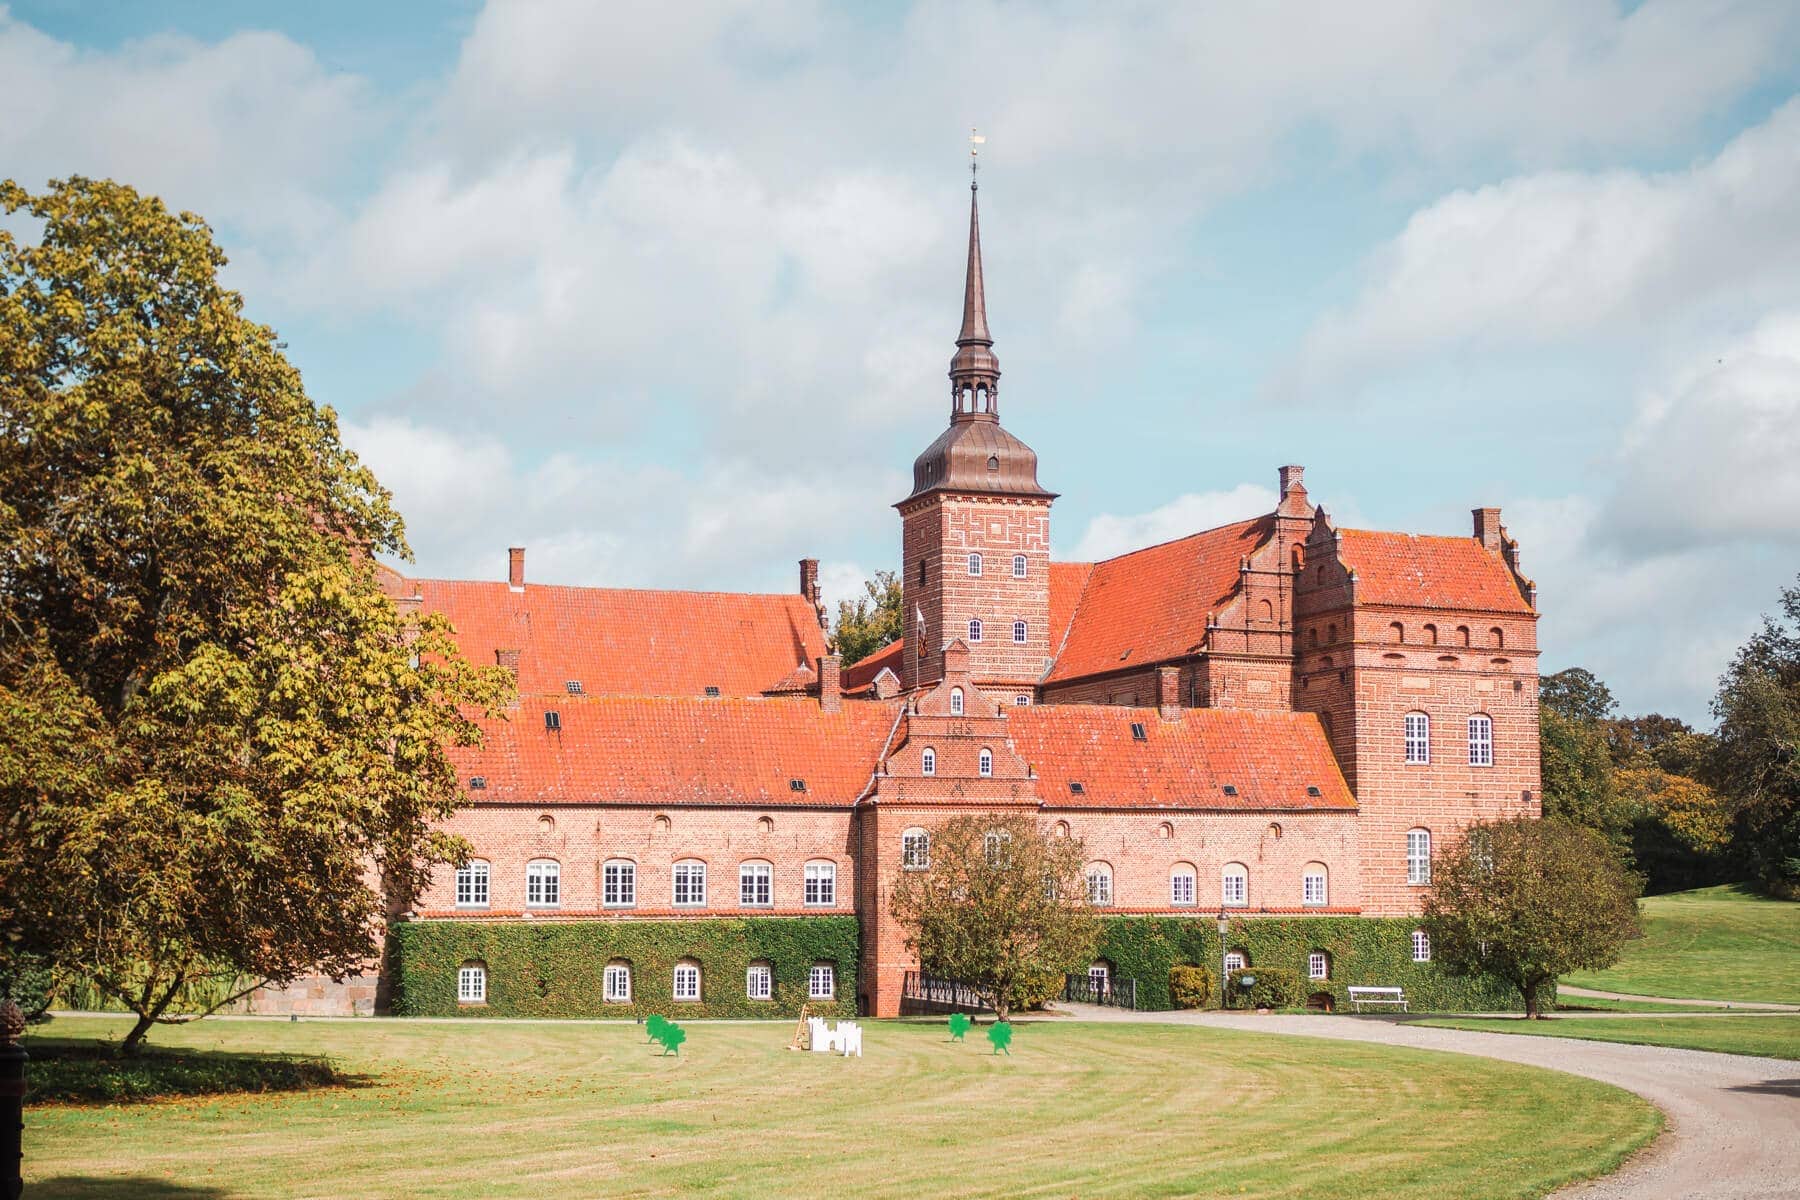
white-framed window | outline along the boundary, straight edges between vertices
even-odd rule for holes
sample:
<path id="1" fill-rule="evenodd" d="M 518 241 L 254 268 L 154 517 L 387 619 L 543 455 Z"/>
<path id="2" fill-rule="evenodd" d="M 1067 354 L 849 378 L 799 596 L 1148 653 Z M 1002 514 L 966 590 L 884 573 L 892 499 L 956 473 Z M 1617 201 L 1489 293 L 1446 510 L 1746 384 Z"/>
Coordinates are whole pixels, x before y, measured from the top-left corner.
<path id="1" fill-rule="evenodd" d="M 1111 971 L 1110 964 L 1104 961 L 1096 961 L 1089 966 L 1087 973 L 1090 989 L 1099 994 L 1106 994 L 1110 989 L 1110 983 Z"/>
<path id="2" fill-rule="evenodd" d="M 1431 836 L 1428 830 L 1419 828 L 1408 831 L 1406 835 L 1406 861 L 1407 881 L 1408 885 L 1428 885 L 1431 880 Z"/>
<path id="3" fill-rule="evenodd" d="M 1327 873 L 1321 868 L 1309 868 L 1303 874 L 1303 890 L 1302 901 L 1304 907 L 1318 907 L 1327 905 Z"/>
<path id="4" fill-rule="evenodd" d="M 912 828 L 904 831 L 902 835 L 902 867 L 906 870 L 924 870 L 930 866 L 930 841 L 929 834 L 921 828 Z"/>
<path id="5" fill-rule="evenodd" d="M 606 966 L 603 973 L 603 1003 L 631 1003 L 631 969 L 628 963 L 614 961 Z"/>
<path id="6" fill-rule="evenodd" d="M 1247 955 L 1239 950 L 1229 950 L 1224 957 L 1224 965 L 1227 972 L 1242 970 L 1248 965 Z"/>
<path id="7" fill-rule="evenodd" d="M 1027 623 L 1023 620 L 1014 620 L 1012 627 L 1012 636 L 1014 644 L 1023 644 L 1027 642 L 1028 628 Z"/>
<path id="8" fill-rule="evenodd" d="M 1431 962 L 1431 948 L 1429 936 L 1423 929 L 1415 929 L 1411 935 L 1412 962 Z"/>
<path id="9" fill-rule="evenodd" d="M 629 860 L 610 860 L 604 863 L 602 870 L 602 902 L 605 907 L 634 907 L 636 903 L 636 864 Z"/>
<path id="10" fill-rule="evenodd" d="M 993 755 L 991 749 L 984 747 L 979 751 L 978 766 L 978 772 L 981 777 L 991 777 L 993 773 Z"/>
<path id="11" fill-rule="evenodd" d="M 1468 761 L 1471 766 L 1493 766 L 1493 749 L 1492 720 L 1485 714 L 1473 714 L 1468 719 Z"/>
<path id="12" fill-rule="evenodd" d="M 701 972 L 698 964 L 693 962 L 681 962 L 674 967 L 672 997 L 675 1001 L 686 1002 L 696 1002 L 700 1000 L 701 992 Z"/>
<path id="13" fill-rule="evenodd" d="M 925 747 L 921 755 L 921 773 L 925 776 L 934 776 L 936 772 L 936 758 L 935 749 L 931 747 Z"/>
<path id="14" fill-rule="evenodd" d="M 484 965 L 470 963 L 460 966 L 458 974 L 458 1003 L 478 1004 L 485 1003 L 486 995 L 487 974 Z"/>
<path id="15" fill-rule="evenodd" d="M 1425 764 L 1430 762 L 1429 740 L 1430 720 L 1426 712 L 1408 712 L 1404 718 L 1404 761 L 1408 764 Z"/>
<path id="16" fill-rule="evenodd" d="M 1223 868 L 1221 880 L 1222 884 L 1221 897 L 1223 905 L 1233 907 L 1247 906 L 1247 870 L 1242 864 L 1230 863 Z"/>
<path id="17" fill-rule="evenodd" d="M 1026 578 L 1028 571 L 1028 564 L 1026 555 L 1019 554 L 1012 557 L 1012 577 L 1017 578 Z"/>
<path id="18" fill-rule="evenodd" d="M 1111 905 L 1113 896 L 1112 881 L 1112 873 L 1109 865 L 1104 863 L 1093 863 L 1088 866 L 1085 871 L 1088 903 L 1097 906 Z"/>
<path id="19" fill-rule="evenodd" d="M 747 861 L 740 864 L 739 874 L 740 882 L 740 905 L 744 907 L 770 907 L 772 903 L 772 864 L 761 861 Z"/>
<path id="20" fill-rule="evenodd" d="M 1197 902 L 1197 874 L 1194 867 L 1185 863 L 1173 866 L 1170 876 L 1170 903 L 1174 906 L 1194 906 Z"/>
<path id="21" fill-rule="evenodd" d="M 1323 980 L 1329 978 L 1329 955 L 1320 949 L 1310 952 L 1308 959 L 1308 978 L 1314 980 Z"/>
<path id="22" fill-rule="evenodd" d="M 487 907 L 489 903 L 490 864 L 482 860 L 472 860 L 464 866 L 457 869 L 455 879 L 455 903 L 457 907 Z"/>
<path id="23" fill-rule="evenodd" d="M 829 907 L 835 905 L 835 864 L 831 862 L 808 862 L 804 868 L 804 904 L 813 907 Z"/>
<path id="24" fill-rule="evenodd" d="M 983 561 L 981 553 L 972 553 L 967 555 L 967 574 L 972 577 L 980 577 L 983 572 Z"/>
<path id="25" fill-rule="evenodd" d="M 526 871 L 526 907 L 555 907 L 560 905 L 560 864 L 550 860 L 538 860 L 528 863 Z"/>
<path id="26" fill-rule="evenodd" d="M 971 643 L 980 643 L 983 639 L 983 623 L 978 617 L 968 621 L 968 635 L 967 640 Z"/>
<path id="27" fill-rule="evenodd" d="M 951 715 L 958 716 L 964 715 L 964 694 L 961 688 L 952 688 L 950 695 L 950 709 Z"/>
<path id="28" fill-rule="evenodd" d="M 829 963 L 815 963 L 809 971 L 808 990 L 809 999 L 832 999 L 835 995 L 835 966 Z"/>
<path id="29" fill-rule="evenodd" d="M 746 981 L 746 997 L 752 1000 L 772 1000 L 772 974 L 769 965 L 765 963 L 753 963 L 747 968 Z"/>
<path id="30" fill-rule="evenodd" d="M 1014 698 L 1014 705 L 1023 707 L 1031 705 L 1031 696 L 1028 694 L 1017 694 Z"/>
<path id="31" fill-rule="evenodd" d="M 704 907 L 706 903 L 706 863 L 696 860 L 677 861 L 673 867 L 672 892 L 673 904 L 677 907 Z"/>
<path id="32" fill-rule="evenodd" d="M 1009 833 L 1003 830 L 988 831 L 984 836 L 984 853 L 988 862 L 993 865 L 998 865 L 1006 855 L 1006 851 L 1011 839 Z"/>

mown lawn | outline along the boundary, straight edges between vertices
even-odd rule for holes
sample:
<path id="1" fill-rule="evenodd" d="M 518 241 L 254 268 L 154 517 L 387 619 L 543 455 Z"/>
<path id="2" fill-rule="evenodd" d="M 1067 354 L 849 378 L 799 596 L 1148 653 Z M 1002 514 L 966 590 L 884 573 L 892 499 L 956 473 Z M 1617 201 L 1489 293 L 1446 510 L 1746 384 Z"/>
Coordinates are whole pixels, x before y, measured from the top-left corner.
<path id="1" fill-rule="evenodd" d="M 1577 986 L 1649 996 L 1800 1003 L 1800 903 L 1772 900 L 1738 886 L 1723 886 L 1647 898 L 1643 902 L 1645 938 L 1629 943 L 1619 964 L 1609 970 L 1569 975 L 1563 981 Z"/>
<path id="2" fill-rule="evenodd" d="M 1609 1169 L 1658 1130 L 1660 1114 L 1633 1095 L 1585 1079 L 1486 1060 L 1356 1044 L 1170 1026 L 1022 1023 L 1009 1058 L 992 1056 L 978 1028 L 965 1045 L 950 1043 L 943 1025 L 869 1024 L 861 1060 L 788 1052 L 786 1024 L 693 1024 L 680 1057 L 659 1058 L 636 1026 L 371 1021 L 307 1023 L 207 1022 L 155 1034 L 161 1041 L 217 1049 L 329 1056 L 340 1070 L 370 1081 L 359 1087 L 118 1107 L 38 1107 L 27 1111 L 27 1194 L 37 1200 L 82 1197 L 224 1200 L 229 1197 L 794 1196 L 1118 1197 L 1159 1196 L 1470 1198 L 1539 1196 L 1560 1182 Z M 63 1019 L 55 1032 L 68 1037 L 78 1021 Z"/>
<path id="3" fill-rule="evenodd" d="M 1587 1018 L 1565 1016 L 1539 1021 L 1527 1021 L 1521 1018 L 1433 1018 L 1422 1023 L 1434 1026 L 1472 1030 L 1666 1046 L 1800 1060 L 1800 1016 L 1712 1016 L 1672 1018 Z"/>

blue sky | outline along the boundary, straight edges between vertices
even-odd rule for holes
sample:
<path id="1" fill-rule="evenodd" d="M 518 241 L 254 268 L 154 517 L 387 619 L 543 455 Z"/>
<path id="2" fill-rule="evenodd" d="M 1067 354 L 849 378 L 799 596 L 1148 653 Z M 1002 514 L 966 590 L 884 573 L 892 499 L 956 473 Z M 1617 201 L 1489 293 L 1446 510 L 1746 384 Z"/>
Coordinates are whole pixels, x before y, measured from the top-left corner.
<path id="1" fill-rule="evenodd" d="M 1540 587 L 1545 670 L 1587 664 L 1634 710 L 1663 709 L 1703 723 L 1714 679 L 1800 562 L 1800 7 L 1785 3 L 1224 5 L 757 4 L 43 3 L 0 6 L 0 67 L 14 108 L 0 125 L 0 172 L 31 184 L 74 172 L 125 179 L 213 222 L 252 314 L 280 330 L 315 399 L 338 409 L 346 437 L 397 495 L 422 574 L 497 577 L 507 544 L 525 544 L 534 580 L 785 591 L 799 556 L 818 555 L 835 594 L 895 559 L 908 465 L 946 419 L 946 366 L 959 315 L 968 127 L 984 130 L 983 225 L 1005 423 L 1039 451 L 1060 557 L 1107 555 L 1266 508 L 1279 463 L 1305 463 L 1312 493 L 1341 523 L 1462 534 L 1471 506 L 1499 504 Z"/>

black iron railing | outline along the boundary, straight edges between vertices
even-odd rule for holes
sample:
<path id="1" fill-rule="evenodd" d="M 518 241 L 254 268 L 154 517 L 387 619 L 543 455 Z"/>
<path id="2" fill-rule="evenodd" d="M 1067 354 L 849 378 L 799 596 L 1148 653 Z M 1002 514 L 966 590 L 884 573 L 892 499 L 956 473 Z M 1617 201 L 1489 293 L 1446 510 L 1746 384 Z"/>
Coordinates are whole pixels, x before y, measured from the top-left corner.
<path id="1" fill-rule="evenodd" d="M 932 976 L 918 971 L 908 971 L 904 974 L 902 997 L 902 1011 L 906 1013 L 929 1013 L 994 1011 L 977 990 L 963 981 Z"/>
<path id="2" fill-rule="evenodd" d="M 1133 979 L 1102 979 L 1085 974 L 1070 974 L 1065 977 L 1065 989 L 1063 995 L 1065 1001 L 1109 1006 L 1132 1010 L 1137 1009 L 1137 981 Z"/>

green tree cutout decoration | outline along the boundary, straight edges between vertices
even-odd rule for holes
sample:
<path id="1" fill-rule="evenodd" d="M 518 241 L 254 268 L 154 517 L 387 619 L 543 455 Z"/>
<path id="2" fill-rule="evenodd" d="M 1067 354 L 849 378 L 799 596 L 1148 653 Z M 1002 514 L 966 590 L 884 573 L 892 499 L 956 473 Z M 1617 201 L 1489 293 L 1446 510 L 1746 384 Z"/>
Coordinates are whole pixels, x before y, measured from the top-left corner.
<path id="1" fill-rule="evenodd" d="M 966 1014 L 958 1012 L 950 1015 L 948 1023 L 952 1041 L 963 1041 L 966 1034 L 972 1023 L 970 1017 Z"/>
<path id="2" fill-rule="evenodd" d="M 1010 1051 L 1009 1047 L 1013 1036 L 1013 1026 L 1007 1021 L 997 1021 L 987 1030 L 987 1036 L 994 1049 L 993 1053 L 997 1055 L 1003 1052 L 1010 1058 Z"/>
<path id="3" fill-rule="evenodd" d="M 679 1025 L 673 1022 L 664 1022 L 657 1035 L 657 1039 L 663 1046 L 663 1057 L 672 1052 L 679 1056 L 680 1046 L 685 1042 L 686 1033 Z"/>
<path id="4" fill-rule="evenodd" d="M 646 1042 L 652 1042 L 659 1041 L 662 1031 L 666 1029 L 669 1023 L 666 1018 L 658 1014 L 652 1014 L 645 1021 L 647 1035 Z"/>

